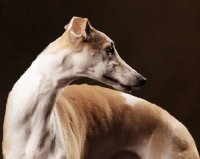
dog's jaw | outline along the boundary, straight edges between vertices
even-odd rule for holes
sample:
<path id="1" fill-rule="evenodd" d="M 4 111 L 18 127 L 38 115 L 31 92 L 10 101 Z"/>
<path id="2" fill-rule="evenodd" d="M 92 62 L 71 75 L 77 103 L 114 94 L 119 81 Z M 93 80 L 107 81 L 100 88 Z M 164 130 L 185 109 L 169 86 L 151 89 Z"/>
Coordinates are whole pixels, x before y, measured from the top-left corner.
<path id="1" fill-rule="evenodd" d="M 122 84 L 117 80 L 105 75 L 103 75 L 103 77 L 106 81 L 106 84 L 109 80 L 110 85 L 117 90 L 131 94 L 131 93 L 134 88 L 134 86 L 126 85 Z"/>

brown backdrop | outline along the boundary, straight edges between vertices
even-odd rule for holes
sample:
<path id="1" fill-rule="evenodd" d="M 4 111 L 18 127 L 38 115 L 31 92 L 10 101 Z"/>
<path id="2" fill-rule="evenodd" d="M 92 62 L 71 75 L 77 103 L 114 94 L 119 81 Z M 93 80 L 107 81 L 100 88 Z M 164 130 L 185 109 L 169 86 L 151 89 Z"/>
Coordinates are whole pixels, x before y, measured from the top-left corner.
<path id="1" fill-rule="evenodd" d="M 133 94 L 149 101 L 155 103 L 168 111 L 185 125 L 186 125 L 196 142 L 200 151 L 200 69 L 199 65 L 200 53 L 200 0 L 159 0 L 149 1 L 123 0 L 123 2 L 112 0 L 91 1 L 87 0 L 81 1 L 53 0 L 44 1 L 36 0 L 32 1 L 12 0 L 1 0 L 0 17 L 0 93 L 0 139 L 2 139 L 2 127 L 6 101 L 7 95 L 16 81 L 23 73 L 40 52 L 52 41 L 62 34 L 64 30 L 64 25 L 74 16 L 88 17 L 92 25 L 99 30 L 104 32 L 115 41 L 117 49 L 123 59 L 135 69 L 148 79 L 147 84 L 141 90 L 133 92 Z M 74 82 L 75 83 L 81 83 L 86 82 L 92 84 L 100 84 L 87 79 Z"/>

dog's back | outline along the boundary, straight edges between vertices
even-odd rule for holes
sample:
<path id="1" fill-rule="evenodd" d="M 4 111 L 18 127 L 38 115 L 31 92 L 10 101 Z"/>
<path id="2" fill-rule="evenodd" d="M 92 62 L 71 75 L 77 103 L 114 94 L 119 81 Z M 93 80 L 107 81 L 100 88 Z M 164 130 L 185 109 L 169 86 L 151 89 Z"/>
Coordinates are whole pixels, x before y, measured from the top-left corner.
<path id="1" fill-rule="evenodd" d="M 127 156 L 131 158 L 143 158 L 145 159 L 150 158 L 154 159 L 171 158 L 175 159 L 180 158 L 195 159 L 199 158 L 197 150 L 193 139 L 186 128 L 178 121 L 163 109 L 142 99 L 120 92 L 97 86 L 81 85 L 73 85 L 71 86 L 67 86 L 59 99 L 57 103 L 57 110 L 64 134 L 67 145 L 68 152 L 80 154 L 81 158 L 93 159 L 108 158 L 126 158 Z M 76 150 L 70 148 L 76 146 Z"/>

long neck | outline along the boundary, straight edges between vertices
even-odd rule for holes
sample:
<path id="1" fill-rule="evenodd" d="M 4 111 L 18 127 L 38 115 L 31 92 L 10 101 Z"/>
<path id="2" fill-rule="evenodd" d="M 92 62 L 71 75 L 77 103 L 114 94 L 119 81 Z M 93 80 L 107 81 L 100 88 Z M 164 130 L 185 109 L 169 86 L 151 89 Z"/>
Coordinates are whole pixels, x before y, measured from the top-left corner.
<path id="1" fill-rule="evenodd" d="M 63 65 L 63 58 L 70 59 L 70 50 L 65 49 L 57 53 L 41 55 L 36 59 L 28 69 L 21 77 L 14 86 L 12 90 L 11 95 L 9 99 L 10 107 L 15 108 L 12 110 L 12 117 L 16 116 L 19 120 L 27 120 L 27 118 L 31 118 L 31 120 L 35 118 L 42 121 L 47 122 L 47 120 L 50 116 L 53 108 L 60 93 L 63 87 L 71 82 L 76 78 L 73 73 L 72 60 L 68 60 Z M 14 120 L 18 121 L 15 118 Z"/>
<path id="2" fill-rule="evenodd" d="M 26 122 L 26 120 L 30 117 L 33 122 L 34 125 L 34 120 L 39 120 L 45 122 L 47 121 L 47 118 L 49 118 L 51 114 L 54 105 L 61 90 L 61 89 L 57 87 L 56 83 L 45 74 L 39 72 L 39 70 L 37 62 L 33 62 L 33 64 L 28 69 L 21 77 L 14 86 L 12 90 L 10 100 L 11 100 L 10 107 L 13 107 L 13 109 L 11 108 L 13 112 L 13 117 L 16 116 L 17 118 L 13 119 L 17 122 L 18 119 L 22 121 L 19 122 Z"/>
<path id="3" fill-rule="evenodd" d="M 54 107 L 57 99 L 62 90 L 62 87 L 68 84 L 74 80 L 73 75 L 70 69 L 64 71 L 64 78 L 62 78 L 63 74 L 62 68 L 59 68 L 60 58 L 56 59 L 56 56 L 47 55 L 43 56 L 39 56 L 32 64 L 28 69 L 21 77 L 14 86 L 9 96 L 6 111 L 6 115 L 4 125 L 4 131 L 6 131 L 4 138 L 5 142 L 8 142 L 12 147 L 15 153 L 17 148 L 18 150 L 28 154 L 32 153 L 32 150 L 37 150 L 44 146 L 48 152 L 52 147 L 53 141 L 54 137 L 58 144 L 63 144 L 59 147 L 63 147 L 64 143 L 59 142 L 63 140 L 57 138 L 56 132 L 61 131 L 60 127 L 56 124 L 58 119 L 56 116 L 57 115 Z M 27 147 L 24 149 L 19 147 Z M 66 57 L 69 54 L 65 53 Z M 70 62 L 68 66 L 71 66 Z"/>

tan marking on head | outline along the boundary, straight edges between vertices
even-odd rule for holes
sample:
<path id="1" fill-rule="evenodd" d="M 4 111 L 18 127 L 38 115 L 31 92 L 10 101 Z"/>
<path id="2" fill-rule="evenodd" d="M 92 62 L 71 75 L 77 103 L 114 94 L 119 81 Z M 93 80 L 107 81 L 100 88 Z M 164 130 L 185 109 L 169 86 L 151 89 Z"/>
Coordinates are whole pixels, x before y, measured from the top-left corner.
<path id="1" fill-rule="evenodd" d="M 78 64 L 77 68 L 79 75 L 75 74 L 79 77 L 86 77 L 91 78 L 111 86 L 116 89 L 121 91 L 128 92 L 134 87 L 140 87 L 139 75 L 136 71 L 129 66 L 121 59 L 116 50 L 113 44 L 113 41 L 103 33 L 93 28 L 90 24 L 87 18 L 74 17 L 66 27 L 65 26 L 66 30 L 63 35 L 49 45 L 41 54 L 50 53 L 59 53 L 60 49 L 63 55 L 58 58 L 66 59 L 64 55 L 69 55 L 75 57 L 81 57 L 79 58 L 86 57 L 82 61 L 82 66 Z M 112 56 L 108 54 L 108 48 L 112 46 L 114 52 Z M 73 62 L 76 63 L 75 59 Z"/>
<path id="2" fill-rule="evenodd" d="M 69 48 L 76 48 L 77 50 L 85 46 L 95 49 L 100 48 L 102 49 L 103 44 L 108 42 L 110 40 L 106 35 L 95 29 L 91 26 L 89 21 L 87 18 L 73 17 L 71 21 L 65 27 L 66 30 L 61 37 L 60 37 L 50 44 L 42 53 L 42 54 L 54 52 L 62 49 Z"/>

